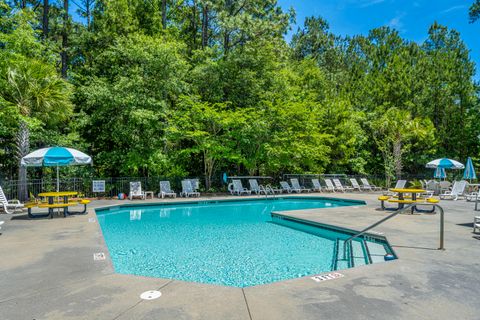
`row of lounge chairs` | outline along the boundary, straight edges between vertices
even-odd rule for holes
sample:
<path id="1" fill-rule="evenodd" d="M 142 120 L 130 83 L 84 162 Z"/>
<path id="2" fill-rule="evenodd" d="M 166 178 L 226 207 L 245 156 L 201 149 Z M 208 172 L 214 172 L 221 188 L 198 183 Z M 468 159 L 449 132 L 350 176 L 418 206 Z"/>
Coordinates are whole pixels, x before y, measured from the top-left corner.
<path id="1" fill-rule="evenodd" d="M 363 178 L 361 180 L 362 184 L 361 186 L 355 178 L 350 179 L 351 186 L 344 186 L 339 179 L 324 179 L 326 186 L 321 186 L 319 179 L 311 179 L 312 187 L 301 186 L 297 178 L 290 179 L 290 184 L 286 181 L 281 181 L 279 188 L 268 185 L 259 185 L 256 179 L 249 179 L 250 189 L 244 188 L 242 184 L 241 180 L 235 179 L 229 184 L 229 190 L 232 195 L 241 195 L 245 194 L 248 195 L 253 193 L 258 194 L 293 193 L 292 192 L 298 193 L 315 191 L 318 192 L 335 192 L 364 191 L 374 191 L 381 190 L 381 188 L 370 184 L 367 179 Z"/>
<path id="2" fill-rule="evenodd" d="M 198 179 L 186 179 L 181 181 L 182 190 L 179 194 L 180 196 L 187 197 L 193 196 L 194 197 L 200 197 L 200 192 L 198 190 L 199 184 Z M 129 199 L 132 200 L 135 198 L 146 199 L 146 193 L 142 189 L 141 182 L 130 182 L 130 188 Z M 159 185 L 160 189 L 158 196 L 160 198 L 171 197 L 175 198 L 178 194 L 172 189 L 169 181 L 160 181 Z"/>

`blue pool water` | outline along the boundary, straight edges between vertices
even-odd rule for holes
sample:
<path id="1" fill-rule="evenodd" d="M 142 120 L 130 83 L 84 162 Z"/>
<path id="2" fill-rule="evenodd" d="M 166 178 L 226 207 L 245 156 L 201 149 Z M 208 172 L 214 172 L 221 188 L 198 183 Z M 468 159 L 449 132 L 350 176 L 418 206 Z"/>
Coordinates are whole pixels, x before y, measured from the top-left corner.
<path id="1" fill-rule="evenodd" d="M 249 200 L 206 202 L 149 206 L 119 207 L 96 211 L 116 272 L 120 273 L 242 287 L 262 284 L 314 274 L 332 270 L 337 232 L 320 229 L 314 234 L 272 223 L 271 211 L 276 211 L 333 207 L 363 204 L 359 202 L 347 202 L 318 198 L 279 198 L 270 200 Z"/>

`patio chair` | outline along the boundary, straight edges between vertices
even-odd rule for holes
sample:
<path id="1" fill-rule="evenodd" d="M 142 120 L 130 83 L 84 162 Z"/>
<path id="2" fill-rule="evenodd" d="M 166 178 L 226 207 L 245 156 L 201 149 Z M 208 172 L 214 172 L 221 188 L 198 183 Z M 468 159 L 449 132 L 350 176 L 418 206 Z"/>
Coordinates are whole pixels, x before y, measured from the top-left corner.
<path id="1" fill-rule="evenodd" d="M 324 190 L 327 191 L 335 192 L 336 190 L 336 189 L 331 180 L 332 179 L 324 179 L 324 180 L 326 184 L 326 186 Z"/>
<path id="2" fill-rule="evenodd" d="M 273 194 L 276 191 L 280 193 L 281 191 L 282 190 L 274 189 L 269 185 L 265 186 L 261 185 L 259 185 L 256 179 L 249 179 L 250 191 L 255 193 L 256 194 L 262 194 L 262 193 L 266 194 L 268 193 L 267 188 L 267 186 L 269 190 L 272 190 Z"/>
<path id="3" fill-rule="evenodd" d="M 440 199 L 448 199 L 456 201 L 460 197 L 465 197 L 464 192 L 465 194 L 465 190 L 467 183 L 467 181 L 463 180 L 461 181 L 455 181 L 455 182 L 451 190 L 445 192 L 440 194 Z"/>
<path id="4" fill-rule="evenodd" d="M 144 200 L 146 199 L 145 193 L 142 191 L 141 182 L 137 181 L 135 182 L 130 182 L 130 186 L 129 199 L 131 200 L 134 198 L 140 198 Z"/>
<path id="5" fill-rule="evenodd" d="M 24 204 L 23 204 L 18 200 L 7 200 L 7 199 L 0 185 L 0 207 L 6 212 L 4 213 L 10 214 L 15 213 L 16 210 L 21 210 L 24 208 Z M 10 209 L 14 210 L 12 211 L 8 210 Z"/>
<path id="6" fill-rule="evenodd" d="M 474 216 L 473 227 L 473 232 L 476 233 L 477 233 L 477 230 L 480 230 L 480 216 Z"/>
<path id="7" fill-rule="evenodd" d="M 230 185 L 232 187 L 228 189 L 232 195 L 240 195 L 245 194 L 250 195 L 251 193 L 251 191 L 246 188 L 243 187 L 241 180 L 237 179 L 234 179 Z"/>
<path id="8" fill-rule="evenodd" d="M 280 182 L 282 192 L 292 193 L 293 190 L 288 183 L 289 182 L 283 181 Z"/>
<path id="9" fill-rule="evenodd" d="M 362 187 L 359 185 L 358 181 L 354 178 L 350 178 L 350 180 L 353 190 L 357 190 L 361 192 L 362 191 Z"/>
<path id="10" fill-rule="evenodd" d="M 182 183 L 182 191 L 180 194 L 180 196 L 188 197 L 191 196 L 195 196 L 200 197 L 200 193 L 196 191 L 194 191 L 191 180 L 182 180 L 181 185 Z"/>
<path id="11" fill-rule="evenodd" d="M 333 179 L 333 182 L 335 186 L 335 189 L 342 192 L 351 191 L 353 191 L 353 188 L 348 186 L 344 187 L 340 181 L 339 179 Z"/>
<path id="12" fill-rule="evenodd" d="M 301 187 L 297 178 L 291 178 L 290 180 L 291 182 L 293 192 L 294 191 L 300 193 L 304 191 L 308 192 L 312 191 L 311 190 L 302 186 Z"/>
<path id="13" fill-rule="evenodd" d="M 364 190 L 377 191 L 381 190 L 381 187 L 378 187 L 374 185 L 369 183 L 369 182 L 366 178 L 362 178 L 360 179 L 363 185 L 363 188 Z"/>
<path id="14" fill-rule="evenodd" d="M 320 179 L 311 179 L 313 187 L 312 190 L 315 191 L 321 192 L 323 189 L 323 188 L 320 183 L 319 180 Z"/>
<path id="15" fill-rule="evenodd" d="M 1 227 L 4 223 L 4 221 L 0 221 L 0 229 L 1 231 Z M 0 232 L 0 234 L 1 234 L 1 233 Z"/>
<path id="16" fill-rule="evenodd" d="M 443 192 L 449 191 L 452 186 L 452 183 L 448 181 L 440 181 L 439 183 L 440 193 L 445 193 Z"/>
<path id="17" fill-rule="evenodd" d="M 395 187 L 392 189 L 404 189 L 406 185 L 407 181 L 408 180 L 398 180 L 396 183 Z M 384 192 L 384 195 L 392 196 L 396 196 L 397 194 L 396 192 L 392 192 L 390 188 L 388 191 Z"/>
<path id="18" fill-rule="evenodd" d="M 158 195 L 159 198 L 163 198 L 166 196 L 176 198 L 176 194 L 172 189 L 171 191 L 171 186 L 169 181 L 160 181 L 160 191 Z"/>

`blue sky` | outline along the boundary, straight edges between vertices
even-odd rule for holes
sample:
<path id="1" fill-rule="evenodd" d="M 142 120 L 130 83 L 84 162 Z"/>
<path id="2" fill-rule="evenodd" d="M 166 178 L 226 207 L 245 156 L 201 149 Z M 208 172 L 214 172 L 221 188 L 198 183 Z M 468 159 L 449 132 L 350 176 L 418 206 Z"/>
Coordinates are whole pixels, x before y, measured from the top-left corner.
<path id="1" fill-rule="evenodd" d="M 382 26 L 389 26 L 398 30 L 401 36 L 407 39 L 421 43 L 426 39 L 429 27 L 435 21 L 454 29 L 460 33 L 463 40 L 471 51 L 471 58 L 480 66 L 480 21 L 474 24 L 469 24 L 468 9 L 473 0 L 344 0 L 278 0 L 279 4 L 286 9 L 291 7 L 295 8 L 297 24 L 287 36 L 287 40 L 290 40 L 292 32 L 297 30 L 297 26 L 302 26 L 306 16 L 320 16 L 327 20 L 333 33 L 341 35 L 354 35 L 361 34 L 366 35 L 370 29 Z M 480 73 L 477 66 L 477 80 L 480 80 Z"/>

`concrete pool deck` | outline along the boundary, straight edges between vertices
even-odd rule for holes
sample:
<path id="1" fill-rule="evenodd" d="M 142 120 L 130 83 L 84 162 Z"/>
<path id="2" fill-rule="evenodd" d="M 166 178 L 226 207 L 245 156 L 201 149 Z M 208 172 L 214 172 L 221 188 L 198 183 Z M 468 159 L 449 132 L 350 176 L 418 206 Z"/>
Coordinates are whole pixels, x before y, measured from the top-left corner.
<path id="1" fill-rule="evenodd" d="M 437 251 L 439 236 L 439 215 L 400 215 L 374 229 L 386 236 L 399 258 L 394 261 L 342 270 L 343 278 L 318 283 L 306 277 L 243 289 L 164 279 L 115 274 L 93 208 L 109 205 L 130 203 L 130 201 L 93 201 L 88 214 L 64 218 L 29 220 L 25 218 L 26 214 L 0 215 L 0 220 L 5 220 L 0 238 L 0 319 L 247 319 L 480 319 L 480 235 L 472 234 L 473 208 L 475 203 L 462 201 L 443 201 L 439 204 L 445 209 L 445 251 Z M 305 210 L 285 213 L 293 217 L 359 230 L 389 214 L 378 210 L 377 194 L 317 194 L 331 197 L 366 200 L 367 206 Z M 140 300 L 139 295 L 146 290 L 160 290 L 163 294 L 158 300 Z M 105 252 L 106 260 L 94 261 L 93 255 L 98 252 Z M 157 199 L 144 201 L 138 200 L 132 203 L 170 201 Z"/>

